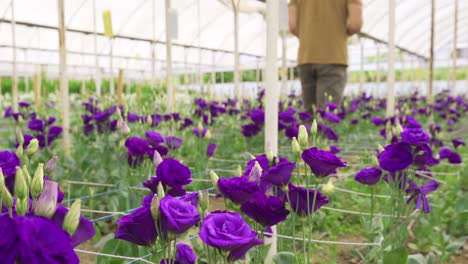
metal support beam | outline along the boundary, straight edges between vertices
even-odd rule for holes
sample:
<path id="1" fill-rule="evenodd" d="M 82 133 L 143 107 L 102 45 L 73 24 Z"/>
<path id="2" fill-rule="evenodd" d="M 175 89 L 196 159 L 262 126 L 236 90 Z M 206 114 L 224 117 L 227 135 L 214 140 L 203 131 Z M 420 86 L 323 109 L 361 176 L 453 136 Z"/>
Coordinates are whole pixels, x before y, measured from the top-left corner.
<path id="1" fill-rule="evenodd" d="M 165 12 L 166 34 L 166 69 L 167 67 L 166 74 L 167 97 L 167 106 L 166 110 L 169 114 L 175 111 L 174 89 L 172 81 L 172 32 L 170 32 L 170 7 L 171 9 L 170 0 L 165 0 Z"/>
<path id="2" fill-rule="evenodd" d="M 59 22 L 59 37 L 60 57 L 59 55 L 60 63 L 60 82 L 61 114 L 63 133 L 63 143 L 62 145 L 65 155 L 70 155 L 71 140 L 70 137 L 70 124 L 69 111 L 70 107 L 69 102 L 69 92 L 68 88 L 67 67 L 66 41 L 65 36 L 66 34 L 65 17 L 64 13 L 65 9 L 64 4 L 64 0 L 58 0 Z"/>
<path id="3" fill-rule="evenodd" d="M 435 0 L 431 0 L 431 10 L 430 39 L 430 46 L 429 67 L 429 74 L 428 87 L 427 100 L 429 104 L 433 104 L 433 84 L 434 64 L 434 46 L 435 16 Z"/>
<path id="4" fill-rule="evenodd" d="M 394 68 L 396 51 L 395 48 L 395 13 L 396 9 L 395 2 L 397 0 L 389 0 L 389 15 L 388 44 L 388 77 L 387 84 L 388 82 L 387 94 L 386 116 L 389 117 L 394 116 L 395 100 L 394 84 L 395 80 L 395 70 Z"/>
<path id="5" fill-rule="evenodd" d="M 279 1 L 275 0 L 267 0 L 266 22 L 267 26 L 266 57 L 265 77 L 266 83 L 265 108 L 265 151 L 272 151 L 276 156 L 278 152 L 278 104 L 279 100 L 278 79 L 278 51 L 277 42 L 279 31 Z M 276 236 L 273 235 L 272 241 L 265 263 L 273 263 L 273 256 L 276 255 L 277 249 L 277 241 Z M 272 232 L 276 234 L 276 226 L 272 226 Z"/>
<path id="6" fill-rule="evenodd" d="M 11 15 L 12 19 L 11 22 L 12 44 L 13 53 L 12 64 L 12 108 L 14 112 L 18 112 L 18 101 L 19 101 L 17 78 L 16 51 L 16 31 L 15 10 L 15 1 L 13 0 L 11 2 Z"/>

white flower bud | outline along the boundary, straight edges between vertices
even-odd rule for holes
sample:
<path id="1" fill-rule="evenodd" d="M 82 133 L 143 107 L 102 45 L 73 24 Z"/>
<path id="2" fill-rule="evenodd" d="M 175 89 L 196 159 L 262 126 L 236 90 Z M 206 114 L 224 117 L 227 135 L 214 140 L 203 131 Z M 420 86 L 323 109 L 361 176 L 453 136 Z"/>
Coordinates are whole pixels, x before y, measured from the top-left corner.
<path id="1" fill-rule="evenodd" d="M 209 139 L 213 138 L 212 137 L 211 133 L 209 129 L 207 129 L 207 131 L 205 135 L 205 138 Z"/>
<path id="2" fill-rule="evenodd" d="M 12 196 L 8 190 L 5 185 L 0 185 L 0 195 L 3 200 L 3 202 L 10 211 L 13 205 L 13 200 Z"/>
<path id="3" fill-rule="evenodd" d="M 23 156 L 24 151 L 23 148 L 23 143 L 20 143 L 17 148 L 15 153 L 17 157 L 21 159 Z"/>
<path id="4" fill-rule="evenodd" d="M 214 171 L 210 171 L 209 176 L 210 174 L 211 181 L 213 185 L 216 189 L 218 188 L 218 184 L 219 178 L 217 174 Z"/>
<path id="5" fill-rule="evenodd" d="M 40 163 L 39 163 L 32 180 L 31 185 L 31 192 L 33 199 L 37 199 L 42 191 L 43 189 L 44 183 L 44 179 L 43 174 L 44 176 L 44 169 L 43 171 L 44 164 Z"/>
<path id="6" fill-rule="evenodd" d="M 294 136 L 291 142 L 292 149 L 292 153 L 297 157 L 299 157 L 300 156 L 302 151 L 301 152 L 301 148 L 296 138 Z"/>
<path id="7" fill-rule="evenodd" d="M 304 125 L 300 125 L 299 127 L 298 138 L 298 142 L 302 149 L 304 150 L 308 148 L 309 147 L 308 138 L 308 134 L 306 129 Z"/>
<path id="8" fill-rule="evenodd" d="M 316 120 L 314 119 L 312 124 L 310 130 L 311 135 L 314 136 L 316 135 L 318 130 L 318 126 Z"/>
<path id="9" fill-rule="evenodd" d="M 159 209 L 160 203 L 160 202 L 159 198 L 157 194 L 154 194 L 151 202 L 151 206 L 150 209 L 152 217 L 154 221 L 158 221 L 160 213 Z"/>
<path id="10" fill-rule="evenodd" d="M 267 158 L 270 164 L 272 164 L 273 160 L 274 160 L 275 156 L 272 150 L 273 149 L 268 149 L 266 153 Z"/>
<path id="11" fill-rule="evenodd" d="M 24 143 L 24 137 L 22 131 L 19 129 L 17 129 L 17 138 L 19 145 L 23 145 Z"/>
<path id="12" fill-rule="evenodd" d="M 260 178 L 262 174 L 262 169 L 261 167 L 257 161 L 256 160 L 254 166 L 251 170 L 249 174 L 248 179 L 251 182 L 260 182 Z"/>
<path id="13" fill-rule="evenodd" d="M 162 200 L 165 196 L 165 192 L 161 182 L 159 182 L 157 188 L 157 193 L 159 200 Z"/>
<path id="14" fill-rule="evenodd" d="M 48 174 L 50 174 L 55 170 L 57 163 L 58 158 L 57 156 L 53 156 L 53 158 L 46 162 L 46 164 L 44 166 L 44 172 Z"/>
<path id="15" fill-rule="evenodd" d="M 80 221 L 80 217 L 81 201 L 82 200 L 78 199 L 74 201 L 69 210 L 65 216 L 62 228 L 71 236 L 74 234 L 78 226 Z"/>
<path id="16" fill-rule="evenodd" d="M 17 198 L 16 200 L 15 209 L 16 213 L 21 216 L 23 216 L 28 212 L 29 206 L 29 198 Z"/>
<path id="17" fill-rule="evenodd" d="M 28 170 L 26 165 L 23 165 L 22 167 L 22 171 L 24 175 L 25 181 L 26 179 L 27 186 L 30 186 L 31 182 L 31 177 Z"/>
<path id="18" fill-rule="evenodd" d="M 379 152 L 383 152 L 384 151 L 384 147 L 382 145 L 378 144 L 377 147 L 379 151 Z"/>
<path id="19" fill-rule="evenodd" d="M 163 160 L 160 154 L 157 150 L 155 150 L 153 156 L 153 165 L 154 165 L 156 169 Z"/>
<path id="20" fill-rule="evenodd" d="M 47 218 L 52 218 L 55 213 L 57 207 L 58 187 L 58 183 L 53 181 L 45 181 L 44 188 L 39 197 L 35 205 L 34 214 L 38 216 L 43 216 Z"/>
<path id="21" fill-rule="evenodd" d="M 243 173 L 242 168 L 239 164 L 236 169 L 236 174 L 237 176 L 241 176 Z"/>
<path id="22" fill-rule="evenodd" d="M 15 181 L 14 188 L 14 192 L 15 196 L 19 198 L 26 199 L 29 193 L 27 183 L 22 170 L 20 167 L 16 167 Z"/>
<path id="23" fill-rule="evenodd" d="M 123 135 L 127 135 L 131 133 L 131 131 L 128 125 L 125 121 L 122 121 L 122 125 L 120 129 L 120 131 Z"/>
<path id="24" fill-rule="evenodd" d="M 39 143 L 37 139 L 32 139 L 27 147 L 26 152 L 28 156 L 31 156 L 37 152 L 39 148 Z"/>

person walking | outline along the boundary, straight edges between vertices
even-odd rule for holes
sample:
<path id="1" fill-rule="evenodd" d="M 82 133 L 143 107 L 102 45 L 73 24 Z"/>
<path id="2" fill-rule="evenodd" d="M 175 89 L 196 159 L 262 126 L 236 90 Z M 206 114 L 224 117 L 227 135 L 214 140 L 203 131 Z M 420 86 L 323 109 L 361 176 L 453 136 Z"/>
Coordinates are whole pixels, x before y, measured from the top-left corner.
<path id="1" fill-rule="evenodd" d="M 363 24 L 362 13 L 362 0 L 290 0 L 288 8 L 290 32 L 299 38 L 298 63 L 298 68 L 302 89 L 303 107 L 310 112 L 313 105 L 318 108 L 323 108 L 328 101 L 329 96 L 336 105 L 340 103 L 347 79 L 347 66 L 348 62 L 347 41 L 349 36 L 359 32 Z"/>

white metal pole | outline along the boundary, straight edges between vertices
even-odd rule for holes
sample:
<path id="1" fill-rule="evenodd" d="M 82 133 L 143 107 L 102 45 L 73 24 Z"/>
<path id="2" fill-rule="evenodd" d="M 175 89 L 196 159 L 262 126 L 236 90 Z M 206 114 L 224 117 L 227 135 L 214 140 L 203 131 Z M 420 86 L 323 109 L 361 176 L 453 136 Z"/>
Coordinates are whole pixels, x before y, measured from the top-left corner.
<path id="1" fill-rule="evenodd" d="M 380 55 L 380 44 L 378 43 L 376 43 L 377 47 L 376 48 L 376 83 L 375 94 L 378 94 L 379 92 L 381 78 L 380 63 L 381 60 Z"/>
<path id="2" fill-rule="evenodd" d="M 174 88 L 172 82 L 172 32 L 170 32 L 170 10 L 171 6 L 170 4 L 171 0 L 165 0 L 165 11 L 166 33 L 166 75 L 167 97 L 167 111 L 171 113 L 174 112 L 175 107 L 174 92 Z"/>
<path id="3" fill-rule="evenodd" d="M 25 49 L 25 64 L 26 62 L 24 69 L 25 67 L 24 74 L 25 74 L 24 77 L 25 89 L 25 93 L 29 93 L 29 82 L 28 71 L 25 69 L 29 66 L 28 61 L 28 49 Z"/>
<path id="4" fill-rule="evenodd" d="M 360 37 L 359 39 L 360 45 L 360 76 L 359 91 L 359 95 L 361 95 L 364 91 L 364 53 L 364 39 Z"/>
<path id="5" fill-rule="evenodd" d="M 281 32 L 282 50 L 282 60 L 281 77 L 282 81 L 281 92 L 282 94 L 286 94 L 287 92 L 287 81 L 288 77 L 287 66 L 287 49 L 286 32 Z"/>
<path id="6" fill-rule="evenodd" d="M 93 0 L 93 35 L 94 45 L 95 65 L 95 79 L 96 93 L 99 98 L 101 95 L 101 71 L 99 65 L 99 60 L 97 44 L 97 31 L 96 10 L 96 0 Z"/>
<path id="7" fill-rule="evenodd" d="M 156 13 L 155 15 L 156 7 L 156 0 L 152 0 L 152 33 L 151 52 L 151 87 L 153 91 L 155 88 L 156 65 L 156 53 L 155 49 L 156 49 L 155 45 L 156 27 Z"/>
<path id="8" fill-rule="evenodd" d="M 239 37 L 238 16 L 238 10 L 239 0 L 230 0 L 232 1 L 234 20 L 234 74 L 234 89 L 236 93 L 238 99 L 242 99 L 242 91 L 240 85 L 240 67 L 239 46 Z"/>
<path id="9" fill-rule="evenodd" d="M 110 94 L 111 96 L 114 95 L 114 89 L 115 91 L 114 83 L 114 79 L 113 62 L 113 51 L 114 39 L 112 35 L 110 38 L 110 50 L 109 54 L 110 70 Z"/>
<path id="10" fill-rule="evenodd" d="M 395 7 L 395 0 L 389 0 L 389 23 L 388 46 L 388 78 L 387 82 L 388 84 L 387 91 L 387 95 L 386 116 L 388 117 L 393 116 L 394 112 L 395 104 L 395 96 L 394 92 L 395 72 L 394 66 L 395 62 Z"/>
<path id="11" fill-rule="evenodd" d="M 265 69 L 266 79 L 265 117 L 265 151 L 271 151 L 276 155 L 278 152 L 278 104 L 279 100 L 278 77 L 278 60 L 277 45 L 279 30 L 279 1 L 273 0 L 267 0 L 266 7 L 267 5 L 266 20 L 267 27 L 266 58 L 266 65 Z M 277 243 L 276 236 L 273 236 L 272 242 L 267 256 L 264 263 L 272 263 L 274 254 L 276 256 L 277 248 Z M 272 226 L 273 233 L 276 233 L 276 226 Z"/>
<path id="12" fill-rule="evenodd" d="M 434 48 L 434 33 L 435 13 L 435 0 L 431 0 L 431 23 L 430 46 L 429 67 L 429 73 L 428 88 L 428 92 L 427 96 L 428 100 L 427 100 L 429 104 L 433 103 L 433 77 Z"/>
<path id="13" fill-rule="evenodd" d="M 203 87 L 203 82 L 201 68 L 202 53 L 201 46 L 201 6 L 200 8 L 201 3 L 199 2 L 202 0 L 197 0 L 197 14 L 198 34 L 198 40 L 197 38 L 198 46 L 198 71 L 197 77 L 198 84 L 200 88 L 200 91 L 204 92 Z"/>
<path id="14" fill-rule="evenodd" d="M 216 70 L 215 62 L 216 64 L 215 52 L 212 52 L 212 63 L 211 80 L 211 85 L 209 86 L 208 95 L 210 98 L 212 95 L 212 90 L 216 89 L 215 88 L 216 80 L 215 70 Z"/>
<path id="15" fill-rule="evenodd" d="M 62 118 L 63 138 L 63 149 L 65 154 L 68 155 L 70 154 L 70 146 L 71 146 L 69 129 L 70 131 L 69 108 L 69 93 L 68 89 L 67 68 L 66 40 L 65 38 L 66 34 L 66 31 L 64 13 L 65 8 L 64 5 L 64 0 L 58 0 L 59 22 L 59 49 L 60 66 L 59 64 L 60 81 L 61 107 Z"/>
<path id="16" fill-rule="evenodd" d="M 454 26 L 453 35 L 452 62 L 452 77 L 451 75 L 452 82 L 452 86 L 454 87 L 449 87 L 450 90 L 455 91 L 456 87 L 457 79 L 457 51 L 457 44 L 458 38 L 457 40 L 458 30 L 458 0 L 454 0 Z"/>
<path id="17" fill-rule="evenodd" d="M 11 2 L 11 14 L 12 20 L 11 18 L 12 42 L 12 50 L 13 54 L 12 69 L 12 108 L 14 112 L 18 112 L 18 99 L 19 95 L 18 94 L 17 73 L 17 65 L 16 56 L 17 58 L 16 49 L 16 31 L 15 10 L 15 1 L 13 0 Z"/>

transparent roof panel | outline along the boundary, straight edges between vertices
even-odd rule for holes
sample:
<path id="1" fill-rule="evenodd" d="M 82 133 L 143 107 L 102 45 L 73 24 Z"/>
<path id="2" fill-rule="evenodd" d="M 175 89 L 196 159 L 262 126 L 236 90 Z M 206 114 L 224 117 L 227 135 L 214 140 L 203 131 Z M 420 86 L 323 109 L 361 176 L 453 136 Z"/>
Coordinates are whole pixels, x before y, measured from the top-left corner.
<path id="1" fill-rule="evenodd" d="M 69 64 L 92 71 L 95 64 L 94 35 L 94 17 L 96 21 L 96 30 L 100 35 L 96 37 L 98 59 L 99 67 L 108 68 L 111 42 L 108 38 L 102 35 L 104 28 L 102 14 L 105 10 L 111 10 L 114 35 L 121 36 L 114 39 L 112 52 L 114 68 L 122 67 L 137 73 L 147 71 L 151 68 L 152 47 L 151 40 L 157 41 L 154 48 L 157 68 L 163 71 L 166 54 L 165 43 L 165 0 L 65 0 L 65 18 L 68 31 L 66 36 Z M 172 0 L 171 5 L 178 15 L 178 37 L 174 39 L 173 56 L 175 68 L 180 71 L 198 69 L 199 63 L 205 72 L 212 70 L 214 64 L 217 69 L 232 69 L 234 62 L 233 52 L 234 48 L 234 15 L 230 4 L 232 0 Z M 58 25 L 57 0 L 14 0 L 15 7 L 17 59 L 19 63 L 45 64 L 58 65 L 58 35 L 56 29 Z M 396 0 L 396 38 L 397 45 L 425 57 L 429 55 L 430 22 L 431 0 Z M 239 29 L 239 44 L 242 68 L 247 69 L 263 65 L 262 58 L 265 54 L 266 30 L 264 13 L 265 5 L 264 1 L 248 0 L 240 0 Z M 436 0 L 435 43 L 436 54 L 449 54 L 453 44 L 454 14 L 455 0 Z M 384 42 L 388 39 L 388 0 L 364 0 L 364 26 L 362 32 Z M 11 0 L 0 0 L 0 62 L 5 63 L 12 60 Z M 457 47 L 468 47 L 468 0 L 458 0 L 458 24 Z M 298 44 L 297 39 L 292 36 L 287 37 L 287 57 L 290 64 L 296 60 Z M 359 64 L 360 56 L 359 40 L 350 40 L 350 63 Z M 373 41 L 367 41 L 365 47 L 367 56 L 375 56 L 377 44 Z M 278 37 L 278 55 L 281 56 L 281 41 Z M 385 44 L 379 44 L 381 51 L 385 52 Z M 201 52 L 196 47 L 204 48 Z"/>

